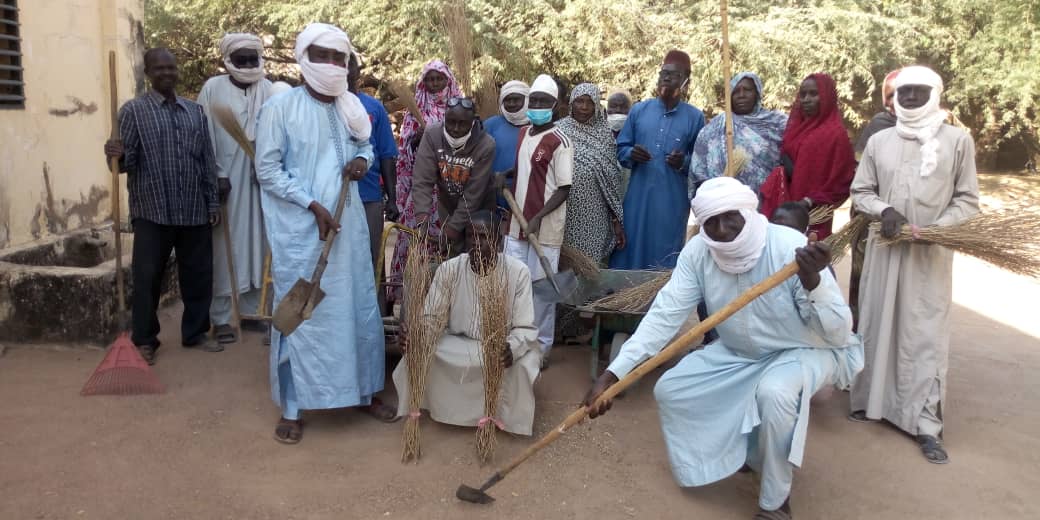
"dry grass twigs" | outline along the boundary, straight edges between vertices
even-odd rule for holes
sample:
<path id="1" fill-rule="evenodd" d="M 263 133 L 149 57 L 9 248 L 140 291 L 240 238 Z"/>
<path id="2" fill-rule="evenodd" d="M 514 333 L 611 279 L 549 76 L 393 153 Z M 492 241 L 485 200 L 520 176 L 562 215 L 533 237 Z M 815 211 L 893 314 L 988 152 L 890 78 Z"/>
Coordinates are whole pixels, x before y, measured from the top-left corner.
<path id="1" fill-rule="evenodd" d="M 1008 271 L 1035 278 L 1040 278 L 1040 212 L 1024 210 L 1011 213 L 981 213 L 961 223 L 950 226 L 932 226 L 920 228 L 916 232 L 909 226 L 904 226 L 899 235 L 893 239 L 879 238 L 878 245 L 882 246 L 916 241 L 939 245 L 982 260 Z M 871 226 L 876 229 L 879 225 L 875 223 Z"/>
<path id="2" fill-rule="evenodd" d="M 432 290 L 431 302 L 427 302 L 433 278 L 431 266 L 432 258 L 425 244 L 425 236 L 409 237 L 410 243 L 404 273 L 403 323 L 408 349 L 405 356 L 409 389 L 408 402 L 409 412 L 404 425 L 402 462 L 417 460 L 421 456 L 419 426 L 420 410 L 425 394 L 428 371 L 438 342 L 447 322 L 447 312 L 437 313 L 428 316 L 425 311 L 427 304 L 431 303 L 438 308 L 449 301 L 455 284 L 451 279 Z"/>
<path id="3" fill-rule="evenodd" d="M 592 259 L 579 250 L 569 245 L 563 245 L 561 249 L 560 264 L 560 271 L 571 269 L 579 278 L 592 280 L 598 278 L 600 269 L 598 264 Z"/>
<path id="4" fill-rule="evenodd" d="M 621 290 L 594 301 L 590 305 L 595 308 L 617 312 L 632 313 L 645 312 L 653 301 L 657 294 L 671 278 L 671 270 L 663 272 L 650 281 Z"/>
<path id="5" fill-rule="evenodd" d="M 251 160 L 255 160 L 255 149 L 253 144 L 249 139 L 233 113 L 229 107 L 225 105 L 214 105 L 211 109 L 212 114 L 219 124 L 236 142 L 248 156 Z"/>
<path id="6" fill-rule="evenodd" d="M 750 157 L 746 150 L 738 146 L 734 148 L 732 160 L 733 160 L 732 168 L 727 168 L 725 172 L 726 176 L 735 177 L 746 167 L 750 160 Z"/>
<path id="7" fill-rule="evenodd" d="M 400 80 L 390 80 L 386 84 L 395 97 L 402 102 L 409 112 L 422 126 L 426 124 L 421 111 L 417 104 L 414 92 L 411 86 L 405 82 Z"/>
<path id="8" fill-rule="evenodd" d="M 823 223 L 833 218 L 834 207 L 829 205 L 822 206 L 819 206 L 812 209 L 809 214 L 809 225 L 811 226 Z"/>
<path id="9" fill-rule="evenodd" d="M 496 443 L 496 428 L 502 427 L 500 421 L 496 416 L 502 381 L 505 369 L 502 363 L 502 356 L 509 347 L 507 342 L 508 330 L 507 291 L 508 283 L 505 267 L 496 261 L 494 266 L 478 276 L 477 285 L 478 298 L 480 302 L 479 319 L 480 343 L 484 389 L 484 416 L 478 423 L 476 434 L 477 453 L 481 464 L 487 463 L 494 454 Z"/>
<path id="10" fill-rule="evenodd" d="M 448 39 L 451 52 L 453 73 L 459 82 L 463 95 L 473 95 L 472 73 L 473 51 L 473 42 L 470 24 L 465 11 L 465 2 L 446 0 L 442 8 L 442 24 Z"/>

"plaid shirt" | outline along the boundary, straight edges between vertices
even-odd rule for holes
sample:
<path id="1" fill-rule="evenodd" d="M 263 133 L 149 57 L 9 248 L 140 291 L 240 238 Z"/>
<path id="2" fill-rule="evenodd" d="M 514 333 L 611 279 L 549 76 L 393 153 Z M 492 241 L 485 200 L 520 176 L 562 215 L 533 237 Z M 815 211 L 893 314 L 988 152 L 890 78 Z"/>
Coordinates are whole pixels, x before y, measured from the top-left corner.
<path id="1" fill-rule="evenodd" d="M 142 218 L 160 225 L 190 226 L 207 224 L 209 216 L 219 210 L 215 173 L 216 169 L 206 118 L 200 105 L 178 96 L 175 102 L 170 102 L 154 91 L 148 91 L 123 105 L 118 114 L 120 136 L 124 147 L 124 154 L 121 162 L 122 170 L 128 173 L 127 181 L 131 219 Z"/>

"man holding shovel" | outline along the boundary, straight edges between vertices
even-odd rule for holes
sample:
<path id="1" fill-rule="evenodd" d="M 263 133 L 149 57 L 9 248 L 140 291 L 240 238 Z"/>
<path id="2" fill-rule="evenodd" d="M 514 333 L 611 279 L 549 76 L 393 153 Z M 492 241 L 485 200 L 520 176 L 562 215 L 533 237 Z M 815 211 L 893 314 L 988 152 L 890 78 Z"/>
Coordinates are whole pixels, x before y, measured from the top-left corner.
<path id="1" fill-rule="evenodd" d="M 517 156 L 516 180 L 511 194 L 518 207 L 514 209 L 504 247 L 505 254 L 526 263 L 534 282 L 553 275 L 557 269 L 565 230 L 566 204 L 572 182 L 574 155 L 574 148 L 569 138 L 553 124 L 553 110 L 558 100 L 558 84 L 550 77 L 544 74 L 537 77 L 531 86 L 527 114 L 531 125 L 521 130 Z M 535 323 L 539 330 L 538 338 L 543 355 L 542 362 L 543 368 L 547 365 L 549 352 L 554 342 L 556 300 L 543 297 L 536 292 L 534 296 Z M 547 273 L 540 258 L 538 249 L 533 244 L 538 241 L 552 271 Z"/>
<path id="2" fill-rule="evenodd" d="M 792 518 L 789 500 L 794 468 L 803 462 L 811 396 L 828 383 L 845 388 L 863 366 L 863 351 L 858 337 L 851 333 L 851 313 L 833 276 L 826 270 L 831 258 L 829 247 L 817 241 L 807 245 L 805 236 L 792 229 L 771 224 L 757 212 L 758 198 L 753 191 L 735 178 L 722 177 L 706 180 L 691 203 L 703 231 L 688 242 L 667 285 L 663 288 L 637 330 L 584 398 L 591 418 L 610 410 L 611 402 L 595 403 L 599 395 L 638 365 L 662 349 L 701 300 L 713 314 L 750 287 L 796 260 L 799 274 L 757 298 L 717 327 L 720 339 L 687 356 L 659 379 L 654 391 L 673 474 L 681 487 L 700 486 L 719 481 L 746 466 L 761 474 L 758 520 L 784 520 Z"/>
<path id="3" fill-rule="evenodd" d="M 346 33 L 332 25 L 313 23 L 298 36 L 294 52 L 306 84 L 269 100 L 262 108 L 257 136 L 257 177 L 261 186 L 265 224 L 271 248 L 276 330 L 271 334 L 270 371 L 273 398 L 282 410 L 274 435 L 277 441 L 294 445 L 302 438 L 301 410 L 364 406 L 379 419 L 393 421 L 395 413 L 372 396 L 383 389 L 385 356 L 382 324 L 377 304 L 366 217 L 356 181 L 364 177 L 373 159 L 370 118 L 358 98 L 347 90 L 347 60 L 353 51 Z M 308 286 L 306 278 L 325 295 L 316 302 L 307 296 L 307 308 L 288 309 L 301 317 L 290 330 L 278 326 L 283 300 L 292 304 L 296 286 Z M 328 260 L 323 272 L 315 269 L 320 257 Z M 336 208 L 337 218 L 333 218 L 329 208 Z M 332 241 L 326 250 L 323 240 Z"/>

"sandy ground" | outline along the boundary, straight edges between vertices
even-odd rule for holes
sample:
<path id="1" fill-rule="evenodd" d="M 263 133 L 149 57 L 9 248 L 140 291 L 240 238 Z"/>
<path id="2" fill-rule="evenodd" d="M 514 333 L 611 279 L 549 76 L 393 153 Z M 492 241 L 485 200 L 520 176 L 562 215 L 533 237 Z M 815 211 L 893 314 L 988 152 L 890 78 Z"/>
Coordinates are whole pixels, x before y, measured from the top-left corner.
<path id="1" fill-rule="evenodd" d="M 604 418 L 578 427 L 492 489 L 496 504 L 478 507 L 454 499 L 457 484 L 480 485 L 492 470 L 476 464 L 473 430 L 423 422 L 424 457 L 418 465 L 400 463 L 401 424 L 382 424 L 353 409 L 307 413 L 308 426 L 302 444 L 284 447 L 270 438 L 279 412 L 269 397 L 267 352 L 256 332 L 221 355 L 181 350 L 176 333 L 179 308 L 164 310 L 161 358 L 156 370 L 169 390 L 162 396 L 82 398 L 77 393 L 104 353 L 97 349 L 8 345 L 0 362 L 0 519 L 157 519 L 532 518 L 694 518 L 747 519 L 756 511 L 757 485 L 752 475 L 736 475 L 708 487 L 683 491 L 671 479 L 649 381 L 642 384 Z M 827 388 L 814 398 L 806 461 L 796 475 L 792 501 L 798 518 L 825 519 L 892 518 L 1040 518 L 1040 378 L 1040 324 L 1035 311 L 1040 285 L 967 258 L 957 257 L 946 441 L 953 462 L 945 467 L 927 464 L 910 438 L 883 424 L 860 425 L 846 421 L 847 395 Z M 537 383 L 536 435 L 547 431 L 577 404 L 588 385 L 588 351 L 574 347 L 554 350 L 553 365 Z M 499 434 L 498 462 L 522 450 L 531 440 Z M 839 277 L 847 280 L 847 263 L 839 267 Z M 397 402 L 391 387 L 384 399 Z"/>

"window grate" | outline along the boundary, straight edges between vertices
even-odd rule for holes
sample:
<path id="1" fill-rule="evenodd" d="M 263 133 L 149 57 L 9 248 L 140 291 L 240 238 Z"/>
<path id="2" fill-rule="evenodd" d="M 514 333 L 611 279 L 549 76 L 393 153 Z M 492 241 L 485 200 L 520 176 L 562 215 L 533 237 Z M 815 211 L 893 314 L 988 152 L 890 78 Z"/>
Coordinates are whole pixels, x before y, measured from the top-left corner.
<path id="1" fill-rule="evenodd" d="M 20 33 L 20 27 L 18 16 L 17 0 L 0 0 L 0 109 L 22 109 L 25 105 L 24 85 Z"/>

